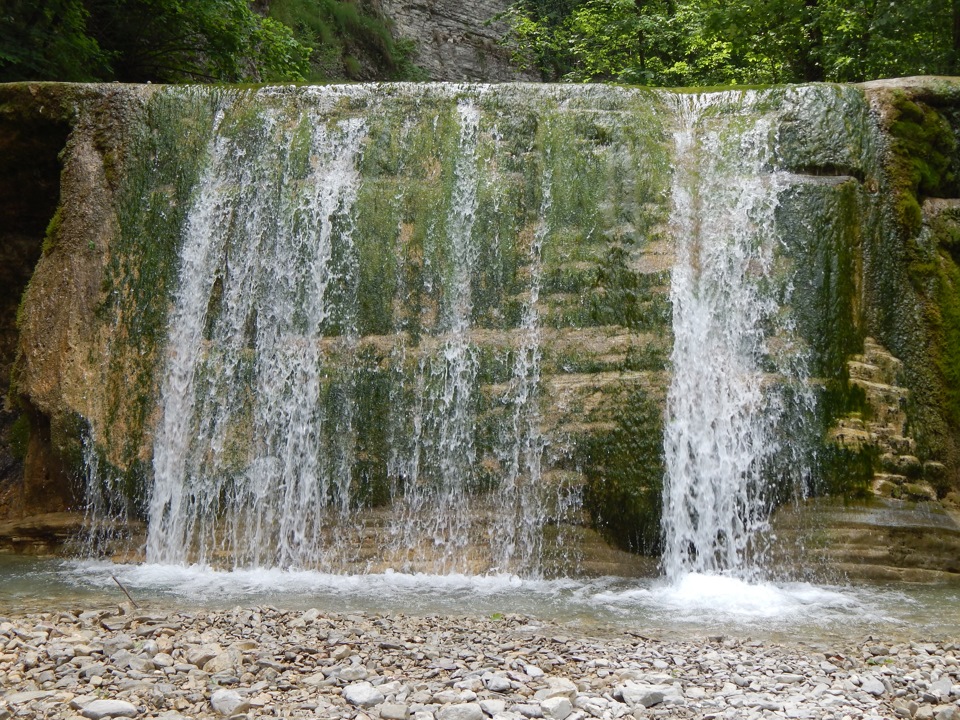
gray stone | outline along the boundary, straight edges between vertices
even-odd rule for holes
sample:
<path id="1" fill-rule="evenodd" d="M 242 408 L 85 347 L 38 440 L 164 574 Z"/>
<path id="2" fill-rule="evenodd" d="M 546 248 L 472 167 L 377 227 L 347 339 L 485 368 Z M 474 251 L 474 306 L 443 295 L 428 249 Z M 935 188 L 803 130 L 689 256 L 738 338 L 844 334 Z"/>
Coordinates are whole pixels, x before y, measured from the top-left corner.
<path id="1" fill-rule="evenodd" d="M 230 647 L 226 651 L 219 653 L 202 666 L 205 672 L 212 674 L 227 672 L 237 672 L 242 666 L 242 653 L 235 647 Z"/>
<path id="2" fill-rule="evenodd" d="M 369 676 L 369 672 L 363 665 L 352 665 L 343 668 L 338 671 L 338 677 L 347 682 L 354 682 L 364 680 Z"/>
<path id="3" fill-rule="evenodd" d="M 633 683 L 628 683 L 616 689 L 614 696 L 622 698 L 623 702 L 634 708 L 640 706 L 647 708 L 662 703 L 672 704 L 683 701 L 682 693 L 677 686 L 661 684 L 656 685 Z"/>
<path id="4" fill-rule="evenodd" d="M 10 694 L 2 698 L 8 703 L 16 705 L 52 697 L 54 693 L 50 691 L 25 691 Z"/>
<path id="5" fill-rule="evenodd" d="M 215 691 L 210 698 L 210 703 L 214 710 L 221 715 L 225 716 L 229 716 L 246 711 L 250 708 L 250 704 L 235 690 L 223 688 Z"/>
<path id="6" fill-rule="evenodd" d="M 502 713 L 506 710 L 506 703 L 504 700 L 494 699 L 481 699 L 479 704 L 483 712 L 488 716 L 492 717 Z"/>
<path id="7" fill-rule="evenodd" d="M 461 703 L 442 707 L 437 714 L 438 720 L 483 720 L 484 714 L 479 704 L 475 703 Z"/>
<path id="8" fill-rule="evenodd" d="M 408 720 L 409 716 L 409 706 L 405 704 L 393 703 L 385 703 L 379 708 L 380 717 L 384 720 Z"/>
<path id="9" fill-rule="evenodd" d="M 511 681 L 507 678 L 499 674 L 489 673 L 483 676 L 482 680 L 483 684 L 489 691 L 501 693 L 508 692 L 511 688 Z"/>
<path id="10" fill-rule="evenodd" d="M 539 704 L 518 703 L 510 707 L 510 712 L 514 712 L 527 718 L 539 718 L 543 717 L 542 709 Z"/>
<path id="11" fill-rule="evenodd" d="M 571 681 L 565 678 L 550 678 L 548 681 L 548 687 L 540 690 L 535 693 L 535 699 L 540 700 L 556 697 L 565 697 L 572 700 L 576 697 L 578 691 L 576 685 Z"/>
<path id="12" fill-rule="evenodd" d="M 385 696 L 369 682 L 361 682 L 346 686 L 343 690 L 343 695 L 349 704 L 359 707 L 365 708 L 374 706 L 384 702 Z"/>
<path id="13" fill-rule="evenodd" d="M 188 648 L 185 655 L 187 662 L 199 668 L 203 668 L 210 661 L 220 654 L 221 649 L 208 645 L 199 645 L 197 646 L 192 646 Z"/>
<path id="14" fill-rule="evenodd" d="M 569 698 L 562 696 L 555 696 L 545 699 L 540 703 L 543 716 L 552 720 L 564 720 L 572 713 L 572 706 Z"/>
<path id="15" fill-rule="evenodd" d="M 862 690 L 876 697 L 882 696 L 886 690 L 884 684 L 878 679 L 874 677 L 862 679 L 861 688 Z"/>
<path id="16" fill-rule="evenodd" d="M 952 689 L 952 680 L 948 677 L 944 677 L 930 684 L 929 688 L 930 692 L 942 699 L 946 699 L 950 696 Z"/>
<path id="17" fill-rule="evenodd" d="M 84 705 L 80 710 L 81 715 L 92 720 L 99 720 L 103 718 L 128 717 L 132 718 L 138 716 L 138 710 L 136 706 L 128 702 L 120 700 L 102 699 L 104 700 L 94 700 Z"/>
<path id="18" fill-rule="evenodd" d="M 508 8 L 510 0 L 473 0 L 467 3 L 456 0 L 377 0 L 383 11 L 393 22 L 399 35 L 414 40 L 417 50 L 414 63 L 426 70 L 430 80 L 442 81 L 511 81 L 539 79 L 533 71 L 521 71 L 511 62 L 509 49 L 501 46 L 499 41 L 508 31 L 504 20 L 493 21 L 494 17 Z"/>

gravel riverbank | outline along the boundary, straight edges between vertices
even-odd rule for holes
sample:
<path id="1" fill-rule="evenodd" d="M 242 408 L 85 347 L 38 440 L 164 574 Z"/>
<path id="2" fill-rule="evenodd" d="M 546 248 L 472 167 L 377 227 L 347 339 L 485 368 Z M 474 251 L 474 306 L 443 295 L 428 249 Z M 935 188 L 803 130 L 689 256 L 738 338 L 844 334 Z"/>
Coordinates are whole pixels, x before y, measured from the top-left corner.
<path id="1" fill-rule="evenodd" d="M 472 617 L 340 614 L 314 610 L 287 612 L 264 606 L 230 611 L 164 612 L 123 606 L 106 610 L 64 611 L 0 617 L 0 718 L 162 718 L 169 720 L 209 718 L 362 718 L 392 720 L 493 720 L 617 718 L 915 718 L 960 720 L 960 643 L 887 643 L 874 639 L 844 647 L 788 645 L 717 636 L 687 641 L 643 637 L 618 628 L 579 630 L 518 615 Z"/>

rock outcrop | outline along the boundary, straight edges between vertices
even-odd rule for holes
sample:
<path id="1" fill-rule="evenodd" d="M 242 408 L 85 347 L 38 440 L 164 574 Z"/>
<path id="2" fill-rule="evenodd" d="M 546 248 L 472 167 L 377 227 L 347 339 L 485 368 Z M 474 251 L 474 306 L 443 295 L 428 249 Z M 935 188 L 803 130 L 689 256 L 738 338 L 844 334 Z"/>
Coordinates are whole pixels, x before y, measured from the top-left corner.
<path id="1" fill-rule="evenodd" d="M 393 21 L 397 36 L 414 40 L 417 48 L 415 63 L 425 70 L 429 80 L 463 82 L 503 82 L 538 79 L 536 72 L 519 69 L 511 60 L 509 48 L 501 44 L 507 29 L 505 22 L 495 19 L 511 4 L 506 0 L 479 0 L 475 2 L 460 2 L 456 0 L 379 0 L 381 12 Z"/>

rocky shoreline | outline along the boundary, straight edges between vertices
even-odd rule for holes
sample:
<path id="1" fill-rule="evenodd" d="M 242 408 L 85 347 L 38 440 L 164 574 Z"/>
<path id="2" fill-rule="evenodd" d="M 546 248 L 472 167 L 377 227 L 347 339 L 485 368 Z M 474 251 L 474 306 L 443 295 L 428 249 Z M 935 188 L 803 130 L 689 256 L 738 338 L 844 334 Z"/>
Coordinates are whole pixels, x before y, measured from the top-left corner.
<path id="1" fill-rule="evenodd" d="M 62 719 L 145 718 L 184 720 L 207 718 L 353 718 L 375 720 L 523 720 L 529 718 L 568 720 L 635 718 L 881 718 L 960 719 L 960 642 L 883 642 L 870 638 L 861 644 L 839 647 L 788 645 L 717 636 L 693 640 L 654 639 L 616 628 L 574 631 L 565 626 L 520 615 L 474 617 L 278 610 L 270 606 L 224 611 L 173 612 L 122 605 L 118 608 L 21 613 L 0 618 L 0 718 Z"/>

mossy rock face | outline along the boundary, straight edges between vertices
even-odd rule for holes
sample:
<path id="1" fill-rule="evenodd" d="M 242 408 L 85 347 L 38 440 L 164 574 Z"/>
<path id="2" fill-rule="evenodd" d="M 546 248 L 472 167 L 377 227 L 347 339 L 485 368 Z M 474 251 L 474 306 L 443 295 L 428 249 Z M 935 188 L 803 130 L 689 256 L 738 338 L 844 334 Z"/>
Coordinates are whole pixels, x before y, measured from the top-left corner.
<path id="1" fill-rule="evenodd" d="M 265 443 L 257 415 L 258 340 L 275 307 L 261 305 L 244 317 L 236 349 L 224 341 L 244 229 L 243 199 L 253 185 L 294 207 L 288 228 L 298 233 L 309 216 L 301 189 L 316 172 L 315 132 L 341 138 L 358 127 L 353 195 L 319 220 L 330 225 L 330 282 L 316 330 L 318 442 L 327 444 L 320 471 L 351 481 L 345 508 L 374 514 L 395 504 L 411 483 L 409 467 L 422 463 L 424 485 L 435 483 L 444 448 L 442 422 L 423 417 L 448 402 L 446 353 L 461 285 L 470 285 L 463 410 L 471 435 L 461 468 L 466 497 L 479 507 L 509 469 L 516 448 L 505 437 L 519 426 L 543 462 L 544 512 L 559 538 L 563 527 L 586 522 L 619 548 L 652 554 L 660 548 L 664 410 L 672 348 L 670 280 L 675 247 L 671 217 L 673 105 L 666 93 L 613 88 L 385 86 L 370 88 L 0 88 L 0 140 L 36 103 L 56 109 L 37 129 L 45 150 L 65 141 L 59 211 L 49 197 L 29 233 L 34 260 L 43 253 L 20 312 L 21 359 L 13 376 L 32 423 L 17 420 L 14 445 L 73 481 L 85 462 L 100 466 L 104 493 L 117 495 L 110 513 L 141 516 L 149 490 L 170 319 L 183 274 L 183 239 L 219 142 L 256 162 L 217 186 L 222 223 L 231 230 L 199 304 L 203 317 L 197 376 L 216 390 L 212 375 L 227 366 L 238 388 L 224 400 L 195 392 L 196 408 L 231 408 L 231 421 L 210 467 L 227 494 L 250 468 Z M 883 112 L 870 114 L 880 91 L 822 86 L 765 90 L 747 120 L 718 101 L 706 125 L 731 137 L 750 121 L 769 124 L 767 166 L 784 183 L 776 199 L 777 248 L 763 289 L 781 308 L 771 340 L 799 348 L 818 391 L 813 423 L 787 423 L 811 468 L 813 492 L 851 497 L 866 495 L 880 461 L 870 449 L 837 448 L 827 435 L 836 419 L 873 412 L 847 363 L 874 336 L 900 360 L 919 471 L 908 479 L 941 495 L 960 486 L 960 214 L 956 130 L 960 116 L 960 93 L 923 89 L 884 90 Z M 313 332 L 300 288 L 291 292 L 290 346 Z M 783 403 L 804 414 L 804 394 L 765 365 Z M 466 224 L 457 225 L 465 173 L 475 172 L 475 209 Z M 462 131 L 465 106 L 477 116 L 468 165 Z M 450 235 L 459 229 L 468 234 L 470 261 L 466 272 Z M 283 225 L 272 210 L 258 231 L 264 256 L 271 252 L 270 221 Z M 306 243 L 290 259 L 291 271 L 301 273 Z M 95 441 L 84 459 L 79 437 L 88 430 Z M 777 487 L 775 501 L 789 501 L 790 489 Z M 31 455 L 35 442 L 57 452 Z M 534 420 L 517 410 L 529 398 Z M 250 297 L 268 290 L 252 282 Z"/>
<path id="2" fill-rule="evenodd" d="M 910 434 L 916 441 L 916 453 L 921 463 L 943 464 L 946 470 L 928 478 L 940 497 L 960 484 L 960 423 L 958 386 L 960 361 L 956 344 L 960 341 L 960 302 L 956 253 L 958 178 L 960 167 L 957 134 L 960 129 L 960 101 L 955 80 L 935 79 L 892 87 L 883 83 L 870 83 L 867 88 L 887 141 L 886 152 L 879 156 L 882 173 L 876 225 L 870 236 L 864 270 L 865 329 L 904 362 L 900 381 L 910 392 L 907 407 Z"/>
<path id="3" fill-rule="evenodd" d="M 605 432 L 584 440 L 580 447 L 582 466 L 586 468 L 587 482 L 584 501 L 600 533 L 622 549 L 652 555 L 658 553 L 661 545 L 660 522 L 664 470 L 663 457 L 663 414 L 659 403 L 641 388 L 624 388 L 619 394 L 616 413 L 611 419 L 612 427 Z"/>

